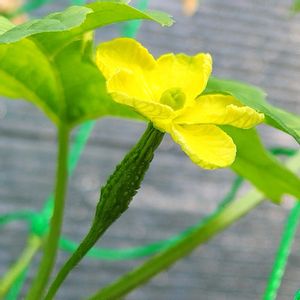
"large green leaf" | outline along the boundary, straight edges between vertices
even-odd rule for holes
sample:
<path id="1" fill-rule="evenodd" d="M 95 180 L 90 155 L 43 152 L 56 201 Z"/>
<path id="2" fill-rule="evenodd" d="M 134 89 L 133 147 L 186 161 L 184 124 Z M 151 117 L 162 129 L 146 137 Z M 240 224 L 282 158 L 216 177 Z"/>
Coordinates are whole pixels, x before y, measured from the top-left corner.
<path id="1" fill-rule="evenodd" d="M 1 35 L 10 29 L 12 29 L 14 26 L 8 19 L 2 16 L 0 16 L 0 35 Z"/>
<path id="2" fill-rule="evenodd" d="M 49 60 L 45 54 L 30 40 L 26 39 L 13 44 L 0 45 L 0 94 L 12 98 L 18 99 L 22 98 L 33 103 L 46 113 L 47 116 L 55 123 L 63 122 L 72 127 L 84 121 L 110 115 L 131 118 L 138 118 L 137 114 L 127 106 L 121 105 L 112 100 L 106 89 L 105 79 L 94 63 L 93 60 L 85 55 L 83 46 L 84 40 L 75 41 L 67 46 L 56 55 L 53 60 Z"/>
<path id="3" fill-rule="evenodd" d="M 173 22 L 170 16 L 162 12 L 148 11 L 143 12 L 124 3 L 112 2 L 102 1 L 104 2 L 97 2 L 87 5 L 88 8 L 92 9 L 92 13 L 88 14 L 86 20 L 78 27 L 66 32 L 60 32 L 53 36 L 53 33 L 39 34 L 34 37 L 45 47 L 49 54 L 53 54 L 64 45 L 75 39 L 83 33 L 90 31 L 103 26 L 119 22 L 137 19 L 143 19 L 155 21 L 164 26 L 170 26 Z"/>
<path id="4" fill-rule="evenodd" d="M 55 13 L 51 13 L 42 19 L 35 19 L 13 27 L 2 33 L 0 37 L 0 43 L 10 43 L 18 41 L 26 37 L 39 33 L 49 32 L 64 31 L 80 26 L 86 19 L 86 16 L 90 13 L 92 13 L 92 9 L 86 7 L 80 6 L 73 6 L 68 8 L 64 11 Z"/>
<path id="5" fill-rule="evenodd" d="M 112 115 L 126 117 L 138 117 L 135 113 L 127 107 L 115 103 L 107 93 L 104 78 L 91 59 L 87 59 L 82 50 L 82 42 L 88 34 L 84 32 L 115 22 L 139 18 L 152 20 L 165 25 L 171 23 L 171 19 L 163 13 L 151 13 L 142 12 L 120 1 L 101 1 L 84 7 L 74 6 L 60 13 L 52 14 L 42 19 L 32 21 L 16 27 L 4 18 L 0 18 L 0 95 L 16 99 L 24 99 L 31 102 L 43 110 L 54 123 L 65 122 L 70 126 L 74 126 L 82 121 L 107 115 Z"/>
<path id="6" fill-rule="evenodd" d="M 233 96 L 246 105 L 252 107 L 252 108 L 265 114 L 266 118 L 266 123 L 272 126 L 284 131 L 292 136 L 300 143 L 300 117 L 291 113 L 285 111 L 274 106 L 270 104 L 265 100 L 266 94 L 260 89 L 250 85 L 243 84 L 239 82 L 219 79 L 211 77 L 206 88 L 205 93 L 209 94 L 212 93 L 220 93 L 229 94 Z"/>
<path id="7" fill-rule="evenodd" d="M 232 137 L 237 147 L 237 155 L 235 161 L 231 167 L 237 173 L 247 179 L 270 199 L 277 202 L 281 200 L 283 195 L 288 194 L 292 195 L 299 199 L 300 199 L 300 178 L 288 169 L 272 155 L 268 152 L 262 144 L 255 130 L 256 129 L 245 130 L 227 126 L 223 126 L 224 130 Z"/>
<path id="8" fill-rule="evenodd" d="M 138 118 L 136 113 L 128 107 L 119 104 L 112 100 L 106 89 L 105 79 L 92 60 L 85 56 L 82 50 L 83 46 L 81 41 L 76 41 L 67 46 L 67 47 L 56 56 L 55 62 L 58 78 L 59 76 L 64 92 L 65 101 L 67 109 L 65 113 L 66 121 L 72 127 L 85 120 L 98 118 L 109 115 Z"/>
<path id="9" fill-rule="evenodd" d="M 26 39 L 14 44 L 0 45 L 0 94 L 9 98 L 24 99 L 33 103 L 41 109 L 56 123 L 58 122 L 60 111 L 62 95 L 62 90 L 51 63 L 44 54 L 32 41 Z"/>
<path id="10" fill-rule="evenodd" d="M 109 24 L 136 19 L 148 19 L 159 23 L 162 25 L 170 26 L 173 22 L 170 16 L 162 12 L 150 11 L 143 12 L 128 5 L 122 1 L 100 1 L 84 6 L 74 6 L 69 8 L 62 12 L 50 14 L 42 19 L 30 21 L 21 25 L 16 26 L 7 30 L 0 35 L 0 43 L 12 43 L 18 41 L 23 38 L 31 36 L 43 46 L 44 50 L 52 54 L 54 53 L 84 33 Z"/>

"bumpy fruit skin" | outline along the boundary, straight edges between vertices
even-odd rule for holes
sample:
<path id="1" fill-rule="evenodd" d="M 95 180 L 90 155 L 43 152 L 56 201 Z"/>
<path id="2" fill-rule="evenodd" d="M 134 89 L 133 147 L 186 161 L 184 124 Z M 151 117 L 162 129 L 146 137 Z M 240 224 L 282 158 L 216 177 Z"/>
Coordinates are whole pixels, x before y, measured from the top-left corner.
<path id="1" fill-rule="evenodd" d="M 87 252 L 97 241 L 110 225 L 115 221 L 127 210 L 130 203 L 140 186 L 154 156 L 155 151 L 162 141 L 164 134 L 158 130 L 150 123 L 142 137 L 132 150 L 126 155 L 122 161 L 116 168 L 114 172 L 109 178 L 105 186 L 102 187 L 99 201 L 97 205 L 94 219 L 90 230 L 88 234 L 77 250 L 81 259 Z"/>
<path id="2" fill-rule="evenodd" d="M 137 192 L 154 156 L 154 152 L 161 142 L 164 134 L 156 129 L 150 124 L 138 143 L 125 157 L 108 180 L 106 185 L 101 190 L 100 200 L 97 206 L 95 217 L 95 221 L 100 220 L 105 229 L 113 223 L 128 207 L 134 196 Z M 104 229 L 100 228 L 98 229 L 102 230 Z"/>

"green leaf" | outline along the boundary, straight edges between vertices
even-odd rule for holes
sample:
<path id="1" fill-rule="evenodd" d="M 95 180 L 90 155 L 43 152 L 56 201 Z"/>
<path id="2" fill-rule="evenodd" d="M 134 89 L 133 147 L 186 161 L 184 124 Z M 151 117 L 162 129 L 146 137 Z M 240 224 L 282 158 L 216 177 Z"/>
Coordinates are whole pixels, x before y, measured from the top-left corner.
<path id="1" fill-rule="evenodd" d="M 6 18 L 2 16 L 0 16 L 0 35 L 13 28 L 15 25 L 12 23 Z"/>
<path id="2" fill-rule="evenodd" d="M 69 31 L 55 34 L 51 33 L 41 34 L 34 37 L 42 44 L 49 54 L 53 54 L 64 45 L 75 39 L 83 33 L 90 31 L 103 26 L 119 22 L 137 19 L 146 19 L 154 21 L 164 26 L 170 26 L 173 22 L 169 15 L 161 12 L 149 11 L 143 12 L 128 5 L 123 3 L 106 2 L 97 2 L 87 5 L 88 8 L 92 9 L 92 13 L 88 14 L 86 19 L 80 26 Z"/>
<path id="3" fill-rule="evenodd" d="M 54 61 L 49 60 L 45 54 L 30 40 L 25 39 L 14 44 L 0 45 L 0 94 L 11 98 L 18 99 L 22 98 L 31 102 L 40 108 L 56 124 L 61 121 L 72 127 L 84 121 L 110 115 L 131 118 L 140 118 L 135 112 L 126 106 L 117 103 L 111 99 L 106 90 L 105 79 L 90 57 L 91 45 L 83 41 L 77 41 L 72 43 L 64 49 L 55 57 Z"/>
<path id="4" fill-rule="evenodd" d="M 14 44 L 0 45 L 0 94 L 7 97 L 15 99 L 25 99 L 30 102 L 31 102 L 41 109 L 56 123 L 58 122 L 60 113 L 60 105 L 59 100 L 62 98 L 61 93 L 61 89 L 57 80 L 56 75 L 50 62 L 44 54 L 37 47 L 32 41 L 26 39 Z"/>
<path id="5" fill-rule="evenodd" d="M 84 121 L 110 115 L 126 117 L 138 118 L 138 116 L 133 110 L 126 106 L 119 104 L 112 100 L 106 89 L 105 79 L 91 59 L 83 54 L 82 41 L 77 41 L 68 46 L 56 56 L 55 61 L 57 72 L 58 73 L 65 98 L 66 112 L 66 122 L 72 127 Z"/>
<path id="6" fill-rule="evenodd" d="M 235 81 L 223 80 L 211 77 L 209 81 L 206 89 L 204 93 L 207 94 L 218 93 L 229 94 L 235 97 L 241 102 L 246 105 L 256 110 L 265 114 L 267 124 L 274 127 L 279 129 L 289 134 L 295 138 L 298 143 L 300 143 L 300 117 L 291 113 L 285 111 L 270 104 L 266 100 L 266 94 L 260 89 L 256 87 L 249 85 L 243 84 L 239 82 Z"/>
<path id="7" fill-rule="evenodd" d="M 69 8 L 62 12 L 52 14 L 41 19 L 28 22 L 7 30 L 0 35 L 0 43 L 12 43 L 18 41 L 23 38 L 31 36 L 38 41 L 49 54 L 53 54 L 84 33 L 109 24 L 136 19 L 146 19 L 154 21 L 164 26 L 170 26 L 173 22 L 170 16 L 162 12 L 150 11 L 143 12 L 128 5 L 122 1 L 99 1 L 85 6 L 74 6 Z"/>
<path id="8" fill-rule="evenodd" d="M 247 179 L 269 198 L 278 203 L 282 198 L 283 195 L 288 194 L 292 195 L 299 199 L 300 199 L 300 178 L 287 168 L 272 155 L 266 151 L 265 147 L 263 146 L 255 129 L 245 130 L 236 128 L 229 126 L 221 126 L 233 139 L 237 147 L 237 154 L 236 159 L 231 168 L 237 173 Z"/>
<path id="9" fill-rule="evenodd" d="M 291 11 L 294 13 L 298 13 L 300 10 L 300 0 L 294 0 L 291 7 Z"/>
<path id="10" fill-rule="evenodd" d="M 1 34 L 0 39 L 0 43 L 12 43 L 20 40 L 24 38 L 35 34 L 42 33 L 50 32 L 63 31 L 69 30 L 82 24 L 86 18 L 87 14 L 91 13 L 93 11 L 87 7 L 79 6 L 73 6 L 66 9 L 65 11 L 53 13 L 48 15 L 42 19 L 34 19 L 14 27 L 10 28 Z"/>
<path id="11" fill-rule="evenodd" d="M 116 22 L 134 19 L 149 19 L 165 25 L 171 25 L 171 19 L 163 13 L 142 12 L 126 4 L 122 1 L 100 1 L 91 4 L 86 7 L 74 6 L 60 13 L 54 13 L 40 20 L 34 20 L 18 26 L 14 26 L 6 18 L 0 18 L 0 95 L 15 99 L 24 99 L 31 102 L 42 110 L 55 123 L 63 122 L 71 127 L 86 120 L 97 118 L 106 115 L 110 115 L 134 118 L 138 118 L 137 114 L 125 106 L 115 103 L 107 93 L 104 78 L 92 60 L 93 49 L 91 40 L 87 44 L 86 37 L 92 29 Z"/>

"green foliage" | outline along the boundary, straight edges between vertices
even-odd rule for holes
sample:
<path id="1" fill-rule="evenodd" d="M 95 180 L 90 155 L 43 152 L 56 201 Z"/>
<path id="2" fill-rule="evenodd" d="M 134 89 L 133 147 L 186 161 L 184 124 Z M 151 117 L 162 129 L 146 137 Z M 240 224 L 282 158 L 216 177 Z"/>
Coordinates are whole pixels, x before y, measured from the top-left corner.
<path id="1" fill-rule="evenodd" d="M 104 78 L 93 62 L 92 55 L 92 49 L 89 45 L 89 58 L 86 52 L 86 33 L 96 28 L 117 22 L 135 19 L 148 19 L 164 25 L 171 25 L 172 21 L 170 17 L 162 13 L 154 12 L 142 12 L 120 1 L 100 1 L 84 7 L 73 6 L 60 13 L 55 13 L 38 20 L 34 20 L 18 26 L 14 26 L 6 18 L 0 17 L 0 94 L 13 99 L 24 99 L 39 107 L 55 124 L 64 123 L 71 127 L 83 121 L 107 115 L 112 115 L 124 117 L 138 117 L 135 113 L 126 107 L 115 103 L 107 93 Z"/>
<path id="2" fill-rule="evenodd" d="M 25 99 L 31 102 L 43 110 L 53 121 L 57 123 L 61 113 L 62 99 L 62 89 L 60 85 L 59 79 L 56 78 L 56 73 L 53 67 L 53 64 L 42 51 L 31 40 L 25 39 L 15 44 L 0 45 L 0 94 L 10 98 L 21 99 Z"/>
<path id="3" fill-rule="evenodd" d="M 42 19 L 37 19 L 31 20 L 20 25 L 12 27 L 2 34 L 0 38 L 0 43 L 12 43 L 20 40 L 26 37 L 36 34 L 40 33 L 65 31 L 81 25 L 85 20 L 87 15 L 93 11 L 87 7 L 79 6 L 72 6 L 61 12 L 52 13 Z"/>
<path id="4" fill-rule="evenodd" d="M 0 35 L 1 35 L 10 29 L 12 29 L 14 26 L 8 19 L 2 16 L 0 16 Z"/>
<path id="5" fill-rule="evenodd" d="M 291 7 L 291 11 L 294 13 L 298 13 L 300 10 L 300 0 L 294 0 Z"/>
<path id="6" fill-rule="evenodd" d="M 137 118 L 138 116 L 135 112 L 128 107 L 120 105 L 111 99 L 110 95 L 106 92 L 105 79 L 91 59 L 85 58 L 82 49 L 82 43 L 80 40 L 69 45 L 55 57 L 55 64 L 64 92 L 65 103 L 68 108 L 65 112 L 65 121 L 72 127 L 88 119 L 95 119 L 104 116 L 110 115 Z"/>
<path id="7" fill-rule="evenodd" d="M 0 37 L 0 43 L 10 43 L 18 41 L 23 38 L 30 36 L 40 44 L 47 53 L 52 55 L 58 51 L 67 44 L 80 36 L 84 33 L 109 24 L 136 19 L 148 19 L 159 23 L 164 26 L 170 26 L 173 22 L 170 16 L 161 12 L 153 11 L 147 11 L 143 12 L 124 3 L 124 1 L 99 1 L 84 6 L 74 6 L 69 8 L 62 12 L 48 15 L 42 19 L 30 21 L 10 29 L 3 33 Z"/>
<path id="8" fill-rule="evenodd" d="M 265 149 L 260 140 L 258 135 L 254 129 L 247 130 L 235 128 L 230 126 L 224 126 L 223 128 L 233 139 L 237 147 L 237 155 L 235 161 L 231 167 L 235 172 L 247 179 L 255 186 L 264 193 L 264 195 L 274 201 L 279 202 L 282 198 L 283 195 L 288 194 L 292 195 L 299 199 L 300 199 L 300 178 L 295 175 L 295 174 L 282 164 Z"/>
<path id="9" fill-rule="evenodd" d="M 204 93 L 220 93 L 229 94 L 235 97 L 241 102 L 246 105 L 256 110 L 265 114 L 266 119 L 266 123 L 287 133 L 294 137 L 299 144 L 300 142 L 300 117 L 287 112 L 272 105 L 268 103 L 265 99 L 266 95 L 263 91 L 258 88 L 235 81 L 223 80 L 212 77 L 209 81 L 206 89 Z"/>

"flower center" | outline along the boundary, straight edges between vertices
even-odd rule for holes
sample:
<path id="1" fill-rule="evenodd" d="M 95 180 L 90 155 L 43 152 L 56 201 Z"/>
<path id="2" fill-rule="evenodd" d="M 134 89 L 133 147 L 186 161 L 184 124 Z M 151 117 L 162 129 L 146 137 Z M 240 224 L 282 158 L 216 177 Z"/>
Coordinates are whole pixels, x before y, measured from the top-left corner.
<path id="1" fill-rule="evenodd" d="M 160 103 L 163 104 L 167 105 L 174 109 L 175 110 L 177 110 L 183 107 L 185 102 L 186 98 L 185 94 L 178 88 L 172 88 L 167 90 L 162 94 L 162 95 L 160 99 Z"/>

